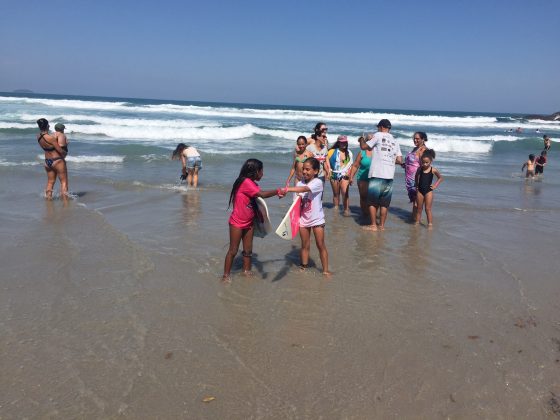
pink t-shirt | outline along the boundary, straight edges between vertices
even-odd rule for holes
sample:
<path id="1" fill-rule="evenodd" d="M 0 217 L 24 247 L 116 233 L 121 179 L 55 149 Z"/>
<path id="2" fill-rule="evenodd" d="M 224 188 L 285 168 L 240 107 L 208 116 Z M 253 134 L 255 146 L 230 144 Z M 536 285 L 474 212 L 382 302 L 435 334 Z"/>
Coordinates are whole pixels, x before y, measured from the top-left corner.
<path id="1" fill-rule="evenodd" d="M 260 191 L 260 188 L 252 179 L 246 178 L 239 187 L 234 197 L 233 204 L 233 210 L 228 223 L 240 229 L 246 229 L 252 227 L 255 215 L 255 210 L 251 201 L 252 198 L 255 198 Z"/>
<path id="2" fill-rule="evenodd" d="M 318 178 L 314 178 L 306 184 L 300 180 L 296 186 L 307 186 L 311 191 L 305 193 L 301 193 L 302 199 L 302 205 L 300 217 L 300 226 L 305 227 L 312 227 L 324 224 L 325 220 L 322 204 L 323 182 Z"/>

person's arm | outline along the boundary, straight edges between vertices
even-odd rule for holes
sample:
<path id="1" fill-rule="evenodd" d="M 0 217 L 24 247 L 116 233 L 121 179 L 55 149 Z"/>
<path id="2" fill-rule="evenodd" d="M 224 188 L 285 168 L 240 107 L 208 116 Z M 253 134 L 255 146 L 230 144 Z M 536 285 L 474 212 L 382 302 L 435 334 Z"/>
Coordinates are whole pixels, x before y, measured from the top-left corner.
<path id="1" fill-rule="evenodd" d="M 350 180 L 350 184 L 354 183 L 353 182 L 353 179 L 357 172 L 360 166 L 361 161 L 362 157 L 362 153 L 360 152 L 359 152 L 357 157 L 352 166 L 350 170 L 349 176 Z"/>
<path id="2" fill-rule="evenodd" d="M 324 162 L 323 168 L 325 173 L 325 179 L 330 179 L 331 174 L 332 170 L 330 166 L 330 159 L 327 157 Z"/>
<path id="3" fill-rule="evenodd" d="M 302 186 L 300 186 L 290 187 L 284 188 L 282 191 L 286 193 L 288 192 L 301 193 L 309 192 L 312 190 L 306 185 Z"/>
<path id="4" fill-rule="evenodd" d="M 185 179 L 187 175 L 186 162 L 186 157 L 181 152 L 180 159 L 181 157 L 182 169 L 182 179 Z"/>
<path id="5" fill-rule="evenodd" d="M 281 189 L 277 189 L 275 190 L 259 191 L 256 195 L 257 197 L 266 198 L 272 197 L 278 195 L 279 197 L 281 193 Z"/>
<path id="6" fill-rule="evenodd" d="M 47 143 L 53 147 L 54 147 L 58 154 L 64 158 L 66 155 L 64 151 L 58 143 L 56 136 L 50 135 L 45 135 L 43 138 L 45 141 Z M 50 140 L 46 138 L 49 136 Z"/>
<path id="7" fill-rule="evenodd" d="M 432 171 L 433 173 L 437 178 L 437 179 L 436 183 L 431 186 L 431 190 L 435 190 L 443 180 L 443 176 L 441 174 L 437 169 L 432 167 Z"/>
<path id="8" fill-rule="evenodd" d="M 418 186 L 419 182 L 420 172 L 422 169 L 421 167 L 417 169 L 415 176 L 415 186 L 416 190 L 418 190 Z"/>
<path id="9" fill-rule="evenodd" d="M 397 165 L 402 166 L 403 162 L 402 157 L 402 155 L 400 155 L 396 157 L 396 161 L 395 161 Z"/>
<path id="10" fill-rule="evenodd" d="M 529 163 L 525 162 L 522 167 L 521 170 L 522 172 L 524 169 L 528 164 Z"/>
<path id="11" fill-rule="evenodd" d="M 286 181 L 286 185 L 290 185 L 289 184 L 291 180 L 295 174 L 296 170 L 297 160 L 296 161 L 294 157 L 294 160 L 288 177 Z"/>

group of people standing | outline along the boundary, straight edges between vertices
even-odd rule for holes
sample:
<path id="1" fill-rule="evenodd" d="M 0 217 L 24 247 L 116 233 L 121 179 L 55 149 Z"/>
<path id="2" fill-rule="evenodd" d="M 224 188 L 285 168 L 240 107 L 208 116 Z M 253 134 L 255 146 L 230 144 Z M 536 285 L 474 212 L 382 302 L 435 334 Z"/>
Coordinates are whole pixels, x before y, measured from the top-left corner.
<path id="1" fill-rule="evenodd" d="M 223 280 L 229 283 L 233 261 L 241 243 L 243 260 L 242 269 L 244 274 L 251 275 L 251 258 L 257 197 L 266 198 L 274 196 L 284 197 L 291 192 L 302 197 L 299 224 L 299 232 L 301 240 L 300 267 L 303 271 L 308 267 L 311 233 L 315 237 L 324 275 L 330 275 L 328 264 L 328 253 L 325 243 L 325 220 L 322 203 L 324 184 L 328 178 L 332 188 L 334 208 L 338 211 L 342 197 L 343 214 L 349 215 L 349 188 L 356 176 L 360 195 L 360 205 L 364 217 L 369 217 L 370 223 L 363 228 L 374 231 L 384 229 L 393 189 L 393 182 L 396 165 L 402 165 L 406 174 L 406 183 L 409 199 L 413 203 L 412 216 L 416 224 L 420 223 L 422 208 L 426 211 L 429 227 L 433 222 L 431 210 L 434 191 L 444 178 L 432 164 L 436 153 L 426 147 L 427 135 L 421 131 L 414 134 L 414 147 L 407 155 L 404 162 L 399 144 L 390 132 L 392 126 L 389 120 L 383 118 L 377 125 L 377 132 L 359 137 L 360 150 L 355 160 L 353 154 L 349 149 L 347 136 L 341 135 L 329 149 L 327 137 L 328 127 L 322 122 L 316 124 L 312 137 L 298 136 L 293 163 L 284 187 L 275 190 L 261 191 L 257 183 L 264 175 L 263 163 L 256 159 L 249 159 L 244 163 L 231 191 L 229 203 L 234 206 L 229 221 L 230 244 L 225 258 Z M 379 211 L 379 226 L 376 220 Z M 434 176 L 438 179 L 433 183 Z"/>
<path id="2" fill-rule="evenodd" d="M 547 155 L 550 149 L 551 145 L 551 138 L 547 135 L 543 135 L 543 141 L 544 145 L 543 149 L 538 157 L 535 156 L 535 154 L 529 154 L 528 159 L 522 166 L 521 171 L 526 170 L 525 174 L 526 178 L 534 178 L 535 176 L 544 175 L 544 169 L 546 165 L 548 160 Z"/>
<path id="3" fill-rule="evenodd" d="M 428 220 L 428 226 L 432 226 L 432 191 L 438 187 L 443 178 L 440 173 L 432 164 L 436 153 L 426 147 L 427 133 L 417 132 L 413 135 L 414 147 L 406 156 L 403 162 L 400 146 L 390 132 L 392 127 L 389 120 L 383 118 L 377 125 L 377 133 L 359 136 L 360 149 L 355 156 L 349 149 L 347 136 L 338 136 L 337 140 L 329 149 L 327 138 L 328 127 L 323 123 L 318 123 L 315 127 L 314 134 L 309 138 L 302 136 L 298 137 L 293 164 L 286 183 L 287 186 L 292 180 L 298 181 L 302 179 L 303 163 L 310 157 L 316 158 L 320 163 L 319 178 L 324 182 L 329 179 L 333 193 L 333 204 L 336 210 L 342 201 L 343 215 L 350 215 L 349 200 L 349 188 L 356 178 L 360 199 L 360 206 L 363 215 L 372 222 L 364 228 L 371 230 L 384 229 L 388 209 L 392 196 L 394 175 L 396 165 L 400 165 L 405 169 L 406 187 L 410 201 L 413 205 L 412 218 L 416 223 L 420 223 L 421 209 L 425 208 Z M 379 212 L 379 225 L 375 222 Z M 433 182 L 434 175 L 438 180 Z"/>

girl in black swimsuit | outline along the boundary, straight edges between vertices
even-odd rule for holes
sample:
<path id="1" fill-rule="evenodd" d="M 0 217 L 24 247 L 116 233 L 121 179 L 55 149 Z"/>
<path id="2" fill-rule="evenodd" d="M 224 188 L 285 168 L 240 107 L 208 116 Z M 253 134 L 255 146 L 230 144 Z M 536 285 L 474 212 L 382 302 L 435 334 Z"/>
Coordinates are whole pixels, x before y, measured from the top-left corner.
<path id="1" fill-rule="evenodd" d="M 47 183 L 45 193 L 46 199 L 52 199 L 52 195 L 57 176 L 59 178 L 61 186 L 61 197 L 67 197 L 68 191 L 68 185 L 66 171 L 66 163 L 64 159 L 64 153 L 62 149 L 58 144 L 55 137 L 49 134 L 49 124 L 47 120 L 43 118 L 36 120 L 41 133 L 37 136 L 38 145 L 45 151 L 45 169 L 47 173 Z"/>
<path id="2" fill-rule="evenodd" d="M 421 161 L 421 165 L 416 173 L 415 179 L 415 183 L 417 191 L 417 195 L 416 199 L 417 205 L 416 219 L 415 223 L 419 224 L 421 219 L 422 211 L 424 205 L 428 223 L 428 227 L 431 227 L 433 221 L 431 208 L 433 200 L 433 195 L 432 191 L 436 189 L 442 181 L 443 178 L 438 170 L 432 166 L 432 163 L 435 158 L 435 153 L 432 149 L 428 149 L 422 154 Z M 436 184 L 432 184 L 434 174 L 437 178 Z"/>

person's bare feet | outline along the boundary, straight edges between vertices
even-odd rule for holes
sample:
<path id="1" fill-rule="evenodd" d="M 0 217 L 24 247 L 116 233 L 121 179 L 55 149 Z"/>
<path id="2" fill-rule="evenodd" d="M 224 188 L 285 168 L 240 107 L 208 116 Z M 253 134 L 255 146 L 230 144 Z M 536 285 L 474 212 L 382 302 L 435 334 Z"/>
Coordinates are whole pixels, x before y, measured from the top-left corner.
<path id="1" fill-rule="evenodd" d="M 328 271 L 323 271 L 322 274 L 324 277 L 331 278 L 332 274 L 332 272 Z"/>
<path id="2" fill-rule="evenodd" d="M 231 284 L 232 280 L 231 279 L 231 275 L 227 274 L 228 275 L 224 274 L 222 277 L 221 282 L 225 284 Z"/>
<path id="3" fill-rule="evenodd" d="M 254 276 L 254 272 L 249 270 L 244 270 L 242 274 L 247 277 L 252 277 Z"/>
<path id="4" fill-rule="evenodd" d="M 366 225 L 362 227 L 362 229 L 370 231 L 377 231 L 378 229 L 376 225 L 374 224 L 370 224 L 372 225 Z"/>
<path id="5" fill-rule="evenodd" d="M 351 214 L 349 209 L 345 209 L 347 210 L 344 210 L 343 215 L 346 217 L 350 216 L 350 214 Z"/>

